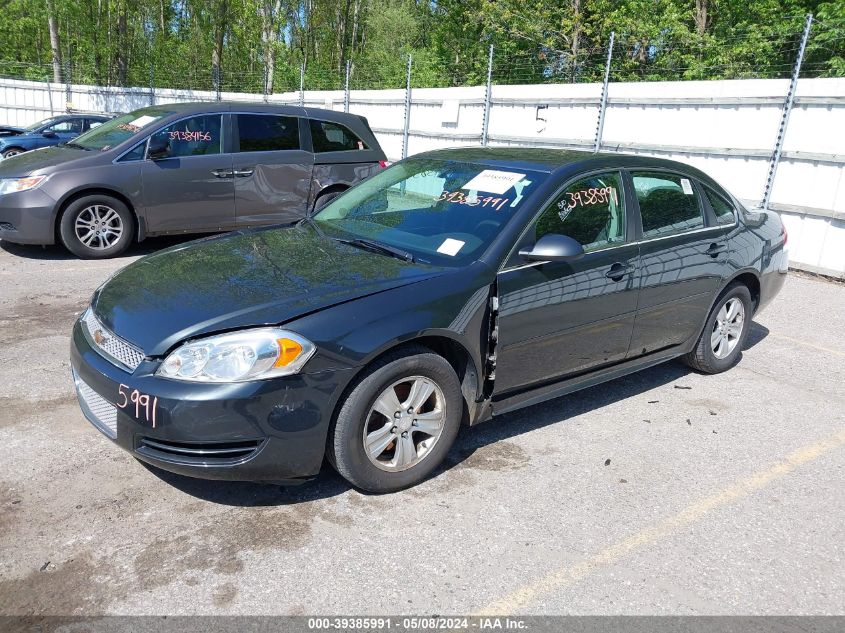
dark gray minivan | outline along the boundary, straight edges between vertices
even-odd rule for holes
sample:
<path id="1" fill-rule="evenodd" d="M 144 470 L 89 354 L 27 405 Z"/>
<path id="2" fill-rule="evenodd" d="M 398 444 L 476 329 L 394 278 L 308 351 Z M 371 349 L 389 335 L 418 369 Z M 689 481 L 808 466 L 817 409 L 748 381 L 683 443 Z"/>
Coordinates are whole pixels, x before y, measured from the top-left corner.
<path id="1" fill-rule="evenodd" d="M 241 227 L 287 223 L 298 220 L 386 165 L 384 154 L 364 117 L 321 109 L 222 102 L 218 103 L 170 104 L 144 108 L 116 118 L 63 145 L 26 153 L 0 162 L 0 239 L 25 244 L 52 244 L 59 240 L 75 255 L 87 258 L 109 258 L 123 252 L 132 241 L 155 235 L 223 231 Z"/>

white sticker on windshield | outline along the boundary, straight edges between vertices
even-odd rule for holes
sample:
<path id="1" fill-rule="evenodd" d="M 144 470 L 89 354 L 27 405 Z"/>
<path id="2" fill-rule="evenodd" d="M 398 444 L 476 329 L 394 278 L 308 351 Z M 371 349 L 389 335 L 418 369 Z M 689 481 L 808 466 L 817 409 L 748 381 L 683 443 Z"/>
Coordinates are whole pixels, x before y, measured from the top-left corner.
<path id="1" fill-rule="evenodd" d="M 129 125 L 135 126 L 135 127 L 139 128 L 143 127 L 156 120 L 157 117 L 146 115 L 140 117 L 129 123 Z"/>
<path id="2" fill-rule="evenodd" d="M 683 178 L 681 180 L 682 189 L 686 195 L 693 195 L 693 191 L 690 180 Z"/>
<path id="3" fill-rule="evenodd" d="M 451 256 L 455 256 L 461 249 L 465 245 L 464 241 L 448 238 L 438 247 L 437 252 Z"/>
<path id="4" fill-rule="evenodd" d="M 507 192 L 512 186 L 523 178 L 526 174 L 505 171 L 491 170 L 483 170 L 461 188 L 464 189 L 500 194 Z"/>

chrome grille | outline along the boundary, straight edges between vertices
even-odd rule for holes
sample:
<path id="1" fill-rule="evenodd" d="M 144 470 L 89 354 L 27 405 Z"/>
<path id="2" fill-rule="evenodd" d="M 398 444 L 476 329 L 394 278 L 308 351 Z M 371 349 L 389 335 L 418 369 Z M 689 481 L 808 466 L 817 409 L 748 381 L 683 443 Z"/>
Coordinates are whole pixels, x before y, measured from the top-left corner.
<path id="1" fill-rule="evenodd" d="M 117 428 L 116 424 L 117 410 L 115 406 L 110 403 L 96 392 L 79 377 L 77 373 L 73 371 L 73 377 L 79 402 L 85 417 L 97 428 L 111 439 L 117 439 Z"/>
<path id="2" fill-rule="evenodd" d="M 82 321 L 87 331 L 89 342 L 101 351 L 106 358 L 117 364 L 133 372 L 143 360 L 145 356 L 143 352 L 134 346 L 120 338 L 102 325 L 89 308 L 82 316 Z"/>

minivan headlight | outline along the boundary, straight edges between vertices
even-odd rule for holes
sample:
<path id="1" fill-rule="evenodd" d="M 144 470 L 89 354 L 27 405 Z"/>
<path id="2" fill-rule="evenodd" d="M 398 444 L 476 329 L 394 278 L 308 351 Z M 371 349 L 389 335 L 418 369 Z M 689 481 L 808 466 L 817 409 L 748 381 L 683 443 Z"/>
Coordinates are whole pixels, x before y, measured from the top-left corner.
<path id="1" fill-rule="evenodd" d="M 157 371 L 157 375 L 170 379 L 199 382 L 225 383 L 264 379 L 298 373 L 315 351 L 315 346 L 308 340 L 290 331 L 274 328 L 261 328 L 213 336 L 183 344 L 168 355 Z"/>
<path id="2" fill-rule="evenodd" d="M 42 183 L 47 176 L 32 176 L 17 178 L 0 179 L 0 195 L 11 193 L 20 192 L 35 188 Z"/>

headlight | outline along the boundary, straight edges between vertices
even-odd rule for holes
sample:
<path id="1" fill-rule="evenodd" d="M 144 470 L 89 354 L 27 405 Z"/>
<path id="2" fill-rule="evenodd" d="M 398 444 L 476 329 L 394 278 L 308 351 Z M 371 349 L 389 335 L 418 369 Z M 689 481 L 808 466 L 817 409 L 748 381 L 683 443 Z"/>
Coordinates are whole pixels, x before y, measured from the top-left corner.
<path id="1" fill-rule="evenodd" d="M 5 194 L 25 191 L 36 187 L 44 181 L 47 176 L 31 176 L 20 178 L 0 179 L 0 195 Z"/>
<path id="2" fill-rule="evenodd" d="M 298 373 L 315 351 L 314 345 L 306 339 L 292 332 L 280 329 L 268 328 L 249 330 L 214 336 L 184 344 L 169 354 L 156 373 L 163 377 L 186 381 L 224 383 L 264 379 Z"/>

